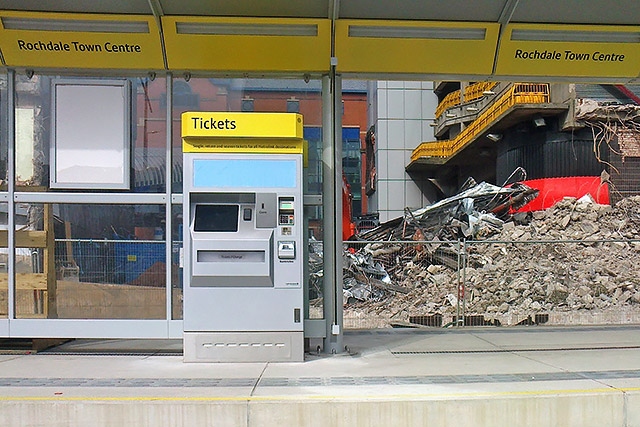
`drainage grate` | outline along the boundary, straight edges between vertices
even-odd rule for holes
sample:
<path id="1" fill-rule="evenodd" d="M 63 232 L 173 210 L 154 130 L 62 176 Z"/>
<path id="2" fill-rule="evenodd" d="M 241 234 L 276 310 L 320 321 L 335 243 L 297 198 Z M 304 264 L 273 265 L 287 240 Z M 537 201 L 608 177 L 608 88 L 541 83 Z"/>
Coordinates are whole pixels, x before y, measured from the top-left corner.
<path id="1" fill-rule="evenodd" d="M 378 385 L 413 385 L 446 384 L 493 383 L 527 382 L 534 381 L 551 381 L 611 379 L 628 378 L 640 378 L 640 371 L 636 370 L 623 371 L 605 371 L 601 372 L 595 371 L 571 372 L 544 372 L 509 374 L 455 375 L 409 376 L 350 377 L 352 376 L 342 377 L 314 378 L 312 382 L 302 378 L 269 378 L 261 379 L 257 386 L 262 387 L 286 387 L 309 386 L 355 386 Z"/>
<path id="2" fill-rule="evenodd" d="M 163 357 L 170 356 L 183 356 L 182 350 L 157 352 L 145 351 L 136 352 L 104 351 L 100 352 L 94 351 L 66 351 L 45 350 L 47 351 L 38 352 L 38 355 L 47 355 L 70 356 L 99 356 L 103 357 L 105 356 L 124 357 L 128 356 L 141 357 L 159 356 Z"/>
<path id="3" fill-rule="evenodd" d="M 630 378 L 640 378 L 640 370 L 616 370 L 614 371 L 543 372 L 502 374 L 407 376 L 374 376 L 356 377 L 352 376 L 338 377 L 311 377 L 291 378 L 281 377 L 256 379 L 258 378 L 106 378 L 99 379 L 91 378 L 0 378 L 0 387 L 78 387 L 147 388 L 185 388 L 262 387 L 301 387 L 334 386 L 412 385 L 489 383 L 503 383 L 543 381 L 592 380 L 604 380 Z"/>
<path id="4" fill-rule="evenodd" d="M 113 387 L 117 388 L 152 387 L 166 387 L 170 388 L 183 387 L 253 387 L 257 384 L 257 379 L 251 378 L 213 378 L 209 379 L 197 378 L 105 378 L 101 379 L 85 378 L 0 378 L 0 387 Z"/>
<path id="5" fill-rule="evenodd" d="M 418 350 L 414 351 L 391 351 L 391 354 L 396 355 L 414 355 L 437 354 L 471 354 L 494 353 L 509 353 L 532 352 L 542 352 L 565 351 L 582 351 L 605 350 L 615 350 L 636 349 L 640 349 L 640 346 L 606 346 L 602 347 L 574 347 L 552 348 L 535 348 L 513 349 L 502 349 L 498 348 L 494 349 L 478 350 L 426 350 L 422 351 Z"/>

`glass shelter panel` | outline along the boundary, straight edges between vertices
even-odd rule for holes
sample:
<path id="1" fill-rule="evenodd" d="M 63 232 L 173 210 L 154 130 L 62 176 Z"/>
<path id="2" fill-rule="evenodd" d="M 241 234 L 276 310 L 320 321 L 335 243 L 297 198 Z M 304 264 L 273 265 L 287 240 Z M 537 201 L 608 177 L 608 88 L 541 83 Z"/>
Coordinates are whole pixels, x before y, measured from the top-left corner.
<path id="1" fill-rule="evenodd" d="M 183 225 L 183 206 L 174 204 L 172 207 L 172 223 L 173 227 L 172 234 L 172 273 L 171 278 L 172 300 L 172 319 L 180 321 L 183 317 L 183 284 L 182 269 L 180 265 L 181 252 L 183 247 L 183 237 L 182 233 Z"/>
<path id="2" fill-rule="evenodd" d="M 0 203 L 0 318 L 8 318 L 8 262 L 7 237 L 7 223 L 8 203 Z"/>
<path id="3" fill-rule="evenodd" d="M 140 78 L 132 80 L 134 88 L 132 98 L 134 105 L 132 129 L 133 134 L 132 143 L 132 168 L 134 176 L 132 178 L 132 190 L 136 192 L 155 193 L 165 191 L 166 142 L 166 78 L 157 77 L 153 80 L 146 78 Z"/>
<path id="4" fill-rule="evenodd" d="M 164 223 L 164 205 L 19 204 L 15 215 L 23 225 L 23 230 L 28 230 L 39 248 L 17 248 L 16 285 L 16 318 L 108 319 L 164 319 L 166 315 L 166 291 Z"/>
<path id="5" fill-rule="evenodd" d="M 49 313 L 48 300 L 48 291 L 52 289 L 47 286 L 47 269 L 52 267 L 48 260 L 48 252 L 45 225 L 51 219 L 51 205 L 37 204 L 20 204 L 15 205 L 16 242 L 15 257 L 15 313 L 17 318 L 47 318 Z"/>
<path id="6" fill-rule="evenodd" d="M 7 111 L 8 106 L 7 79 L 7 75 L 1 72 L 0 73 L 0 177 L 6 182 L 7 173 L 8 145 L 7 143 L 8 139 L 8 124 L 6 120 L 8 116 Z M 6 185 L 0 186 L 0 191 L 6 191 Z"/>
<path id="7" fill-rule="evenodd" d="M 16 75 L 16 183 L 19 190 L 21 186 L 49 188 L 50 185 L 56 186 L 57 174 L 69 175 L 68 170 L 63 170 L 67 162 L 87 171 L 79 175 L 88 179 L 104 173 L 114 173 L 111 169 L 121 170 L 122 184 L 116 189 L 138 193 L 161 193 L 165 191 L 166 144 L 166 79 L 114 77 L 114 78 L 83 77 L 60 77 L 60 76 L 34 75 L 30 78 L 21 74 Z M 117 164 L 106 172 L 106 166 L 100 163 L 100 149 L 104 148 L 99 139 L 105 134 L 100 131 L 100 122 L 115 122 L 113 117 L 100 117 L 103 114 L 117 111 L 123 114 L 117 121 L 122 130 L 109 129 L 115 135 L 122 136 L 123 145 L 113 148 L 102 156 L 104 159 L 115 159 Z M 73 102 L 73 96 L 87 92 L 83 99 L 82 114 L 90 116 L 93 125 L 79 122 L 75 124 L 68 121 L 78 114 L 72 113 L 79 102 Z M 66 190 L 101 191 L 117 188 L 92 181 L 91 185 L 78 183 L 76 189 L 74 181 L 61 184 Z M 121 101 L 119 96 L 114 98 L 112 92 L 94 89 L 107 85 L 121 85 L 125 94 Z M 95 135 L 95 138 L 83 138 L 80 141 L 69 141 L 70 135 Z M 100 96 L 88 96 L 104 93 L 109 99 L 100 99 Z M 82 154 L 88 147 L 92 152 Z M 109 100 L 109 108 L 104 107 Z M 121 102 L 122 105 L 112 105 Z"/>
<path id="8" fill-rule="evenodd" d="M 15 159 L 16 163 L 15 170 L 15 175 L 16 184 L 33 187 L 44 187 L 48 186 L 49 154 L 51 105 L 50 86 L 50 78 L 42 76 L 34 76 L 30 79 L 18 73 L 15 77 Z"/>
<path id="9" fill-rule="evenodd" d="M 7 94 L 7 76 L 4 72 L 0 72 L 0 176 L 6 183 L 7 169 L 7 140 L 8 124 L 6 120 L 7 116 L 8 99 Z M 8 264 L 7 237 L 2 238 L 0 248 L 0 318 L 6 318 L 8 315 Z M 8 203 L 0 203 L 0 233 L 6 233 L 8 221 Z M 1 185 L 0 191 L 6 191 L 6 185 Z"/>

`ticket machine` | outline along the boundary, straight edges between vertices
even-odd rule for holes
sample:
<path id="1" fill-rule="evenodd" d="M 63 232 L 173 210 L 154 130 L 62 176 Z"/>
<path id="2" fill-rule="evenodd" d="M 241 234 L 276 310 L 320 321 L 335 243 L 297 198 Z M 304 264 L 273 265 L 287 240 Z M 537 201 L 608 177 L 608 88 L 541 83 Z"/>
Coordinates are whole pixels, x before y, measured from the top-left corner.
<path id="1" fill-rule="evenodd" d="M 214 113 L 186 112 L 182 117 L 184 188 L 183 210 L 184 226 L 183 266 L 184 282 L 184 362 L 231 362 L 302 361 L 304 356 L 303 319 L 303 233 L 302 225 L 303 203 L 303 160 L 302 115 L 287 113 Z"/>

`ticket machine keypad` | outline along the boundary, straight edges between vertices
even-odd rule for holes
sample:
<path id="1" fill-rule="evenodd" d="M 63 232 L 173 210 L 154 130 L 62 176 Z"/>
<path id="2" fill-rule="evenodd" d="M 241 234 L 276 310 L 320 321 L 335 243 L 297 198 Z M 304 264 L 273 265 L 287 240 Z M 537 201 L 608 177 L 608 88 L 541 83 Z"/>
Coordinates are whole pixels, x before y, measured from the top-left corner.
<path id="1" fill-rule="evenodd" d="M 293 198 L 287 197 L 280 197 L 279 200 L 278 213 L 279 225 L 284 226 L 291 226 L 295 224 L 294 203 Z"/>
<path id="2" fill-rule="evenodd" d="M 292 214 L 280 214 L 279 224 L 282 225 L 294 225 L 294 215 Z"/>

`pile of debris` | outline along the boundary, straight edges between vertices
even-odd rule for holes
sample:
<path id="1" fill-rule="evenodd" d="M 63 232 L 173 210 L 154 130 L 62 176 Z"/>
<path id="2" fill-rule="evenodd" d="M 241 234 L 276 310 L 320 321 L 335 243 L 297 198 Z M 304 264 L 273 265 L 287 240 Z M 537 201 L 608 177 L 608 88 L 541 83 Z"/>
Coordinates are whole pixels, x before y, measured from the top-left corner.
<path id="1" fill-rule="evenodd" d="M 453 316 L 462 307 L 466 315 L 481 315 L 488 323 L 513 324 L 540 314 L 587 312 L 594 314 L 612 311 L 620 318 L 628 318 L 630 310 L 636 317 L 640 315 L 640 282 L 635 267 L 640 261 L 640 195 L 619 201 L 614 207 L 596 204 L 587 198 L 579 199 L 567 198 L 545 211 L 534 212 L 527 222 L 505 222 L 500 231 L 487 240 L 409 244 L 370 243 L 348 258 L 363 257 L 362 253 L 370 254 L 374 264 L 382 267 L 372 279 L 376 289 L 381 289 L 385 283 L 394 285 L 368 299 L 358 298 L 358 294 L 345 290 L 345 318 L 382 317 L 391 322 L 406 322 L 415 316 Z M 345 277 L 362 277 L 353 275 L 353 262 L 345 263 Z M 604 316 L 594 322 L 614 322 L 614 316 Z M 464 283 L 464 298 L 459 301 L 459 286 Z M 358 271 L 367 271 L 359 264 Z"/>
<path id="2" fill-rule="evenodd" d="M 539 191 L 520 183 L 515 183 L 508 187 L 500 187 L 484 182 L 479 184 L 470 177 L 465 183 L 459 193 L 452 197 L 444 199 L 427 207 L 412 211 L 406 208 L 404 216 L 390 221 L 357 236 L 357 240 L 378 241 L 404 240 L 410 238 L 414 240 L 456 240 L 460 238 L 476 238 L 489 236 L 500 230 L 505 221 L 511 220 L 513 212 L 519 209 L 537 197 Z"/>
<path id="3" fill-rule="evenodd" d="M 635 268 L 640 262 L 640 195 L 624 199 L 613 206 L 595 204 L 591 198 L 566 198 L 545 211 L 511 215 L 517 204 L 513 200 L 524 201 L 534 193 L 527 188 L 517 186 L 509 196 L 474 198 L 456 196 L 457 204 L 450 198 L 424 209 L 408 213 L 400 220 L 394 220 L 364 234 L 345 251 L 344 274 L 345 327 L 369 327 L 383 319 L 387 326 L 420 318 L 439 317 L 449 321 L 462 310 L 464 314 L 483 318 L 490 324 L 515 324 L 527 319 L 552 316 L 558 324 L 579 312 L 593 317 L 592 323 L 613 323 L 640 320 L 640 281 Z M 495 205 L 501 208 L 497 212 L 485 207 Z M 481 183 L 476 190 L 490 188 Z M 388 236 L 384 239 L 375 239 L 370 236 Z"/>

